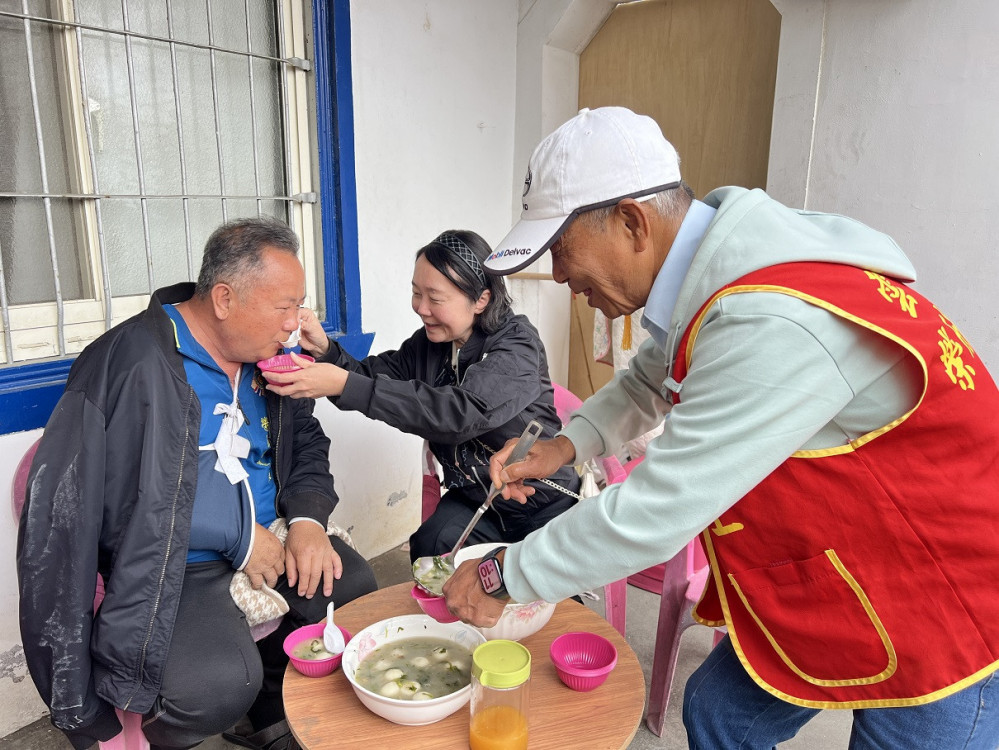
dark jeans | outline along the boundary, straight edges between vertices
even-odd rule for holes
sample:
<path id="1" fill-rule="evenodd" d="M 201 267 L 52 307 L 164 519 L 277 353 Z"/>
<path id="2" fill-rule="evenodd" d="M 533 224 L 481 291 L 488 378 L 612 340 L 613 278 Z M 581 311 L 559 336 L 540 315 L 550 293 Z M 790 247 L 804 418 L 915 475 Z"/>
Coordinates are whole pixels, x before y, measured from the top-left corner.
<path id="1" fill-rule="evenodd" d="M 690 750 L 768 750 L 793 737 L 804 724 L 819 713 L 819 709 L 801 707 L 781 700 L 763 689 L 750 678 L 735 652 L 730 637 L 726 637 L 711 652 L 704 662 L 688 679 L 684 693 L 683 718 Z M 995 673 L 945 698 L 927 704 L 905 707 L 857 709 L 853 711 L 853 723 L 849 750 L 995 750 L 999 741 L 999 673 Z"/>
<path id="2" fill-rule="evenodd" d="M 186 569 L 180 604 L 159 695 L 143 723 L 143 732 L 153 748 L 189 748 L 231 727 L 247 713 L 256 730 L 284 719 L 281 694 L 283 676 L 288 660 L 282 649 L 285 635 L 301 625 L 316 623 L 325 617 L 329 600 L 319 590 L 312 600 L 301 598 L 282 575 L 276 588 L 285 598 L 291 608 L 276 631 L 255 644 L 244 616 L 228 593 L 233 570 L 227 562 L 191 563 Z M 336 536 L 330 539 L 344 566 L 343 577 L 335 583 L 331 600 L 338 607 L 377 588 L 373 572 L 365 560 Z"/>

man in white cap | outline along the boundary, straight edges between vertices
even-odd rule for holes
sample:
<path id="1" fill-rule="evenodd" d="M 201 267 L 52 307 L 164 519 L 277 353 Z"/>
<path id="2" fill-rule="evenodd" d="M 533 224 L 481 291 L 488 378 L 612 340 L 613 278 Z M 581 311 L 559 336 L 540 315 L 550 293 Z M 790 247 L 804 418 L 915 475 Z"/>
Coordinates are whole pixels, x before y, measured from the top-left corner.
<path id="1" fill-rule="evenodd" d="M 681 179 L 677 155 L 654 121 L 620 107 L 583 110 L 540 143 L 531 158 L 524 190 L 522 218 L 485 263 L 491 273 L 515 272 L 551 249 L 553 276 L 612 318 L 645 307 L 642 324 L 652 334 L 625 371 L 589 399 L 554 440 L 538 442 L 525 461 L 502 470 L 510 445 L 492 457 L 492 479 L 507 482 L 503 495 L 520 501 L 531 491 L 520 482 L 605 453 L 671 416 L 627 480 L 578 505 L 517 545 L 460 568 L 445 587 L 449 608 L 466 622 L 494 623 L 506 601 L 559 600 L 669 559 L 699 533 L 711 564 L 709 584 L 694 614 L 701 623 L 729 628 L 727 636 L 687 682 L 683 715 L 691 748 L 773 748 L 824 708 L 855 709 L 852 748 L 996 748 L 999 743 L 999 549 L 999 485 L 993 472 L 999 449 L 999 392 L 974 349 L 945 315 L 910 287 L 915 270 L 891 238 L 848 218 L 789 209 L 758 190 L 719 188 L 698 202 Z"/>

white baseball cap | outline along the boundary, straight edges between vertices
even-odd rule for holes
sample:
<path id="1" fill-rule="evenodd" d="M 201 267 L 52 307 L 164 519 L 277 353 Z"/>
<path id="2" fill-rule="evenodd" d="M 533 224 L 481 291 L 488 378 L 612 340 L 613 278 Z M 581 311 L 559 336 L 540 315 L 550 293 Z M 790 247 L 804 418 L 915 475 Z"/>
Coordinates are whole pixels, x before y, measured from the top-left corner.
<path id="1" fill-rule="evenodd" d="M 613 205 L 625 198 L 641 198 L 680 185 L 679 161 L 675 149 L 664 137 L 655 120 L 622 107 L 603 107 L 591 110 L 585 108 L 543 140 L 532 153 L 524 185 L 521 219 L 485 260 L 484 269 L 492 275 L 504 275 L 521 270 L 550 248 L 576 216 L 586 211 Z"/>

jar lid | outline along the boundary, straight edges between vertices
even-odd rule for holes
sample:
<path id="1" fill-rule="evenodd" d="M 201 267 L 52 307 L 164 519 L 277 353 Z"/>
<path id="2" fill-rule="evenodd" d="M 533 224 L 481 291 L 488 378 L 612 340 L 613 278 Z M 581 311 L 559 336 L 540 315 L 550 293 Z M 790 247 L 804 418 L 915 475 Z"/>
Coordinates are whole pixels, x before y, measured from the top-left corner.
<path id="1" fill-rule="evenodd" d="M 512 688 L 526 682 L 530 676 L 531 658 L 530 651 L 520 643 L 508 640 L 497 639 L 489 641 L 478 646 L 472 654 L 472 675 L 484 686 L 495 688 Z"/>

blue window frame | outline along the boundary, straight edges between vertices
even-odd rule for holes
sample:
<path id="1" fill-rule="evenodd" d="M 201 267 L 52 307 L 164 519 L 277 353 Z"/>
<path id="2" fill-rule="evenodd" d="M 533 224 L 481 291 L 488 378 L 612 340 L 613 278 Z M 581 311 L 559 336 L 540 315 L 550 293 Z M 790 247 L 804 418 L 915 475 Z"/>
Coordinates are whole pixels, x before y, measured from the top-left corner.
<path id="1" fill-rule="evenodd" d="M 375 334 L 362 332 L 357 236 L 356 190 L 354 156 L 349 0 L 313 0 L 313 13 L 320 195 L 324 281 L 327 316 L 324 327 L 352 356 L 366 357 Z M 0 435 L 44 426 L 63 391 L 73 358 L 64 359 L 0 368 Z"/>
<path id="2" fill-rule="evenodd" d="M 367 355 L 374 335 L 361 332 L 361 309 L 358 252 L 354 140 L 349 9 L 349 0 L 334 0 L 329 4 L 323 0 L 313 2 L 315 45 L 315 72 L 317 91 L 317 122 L 324 275 L 327 316 L 324 326 L 353 357 L 361 358 Z"/>

